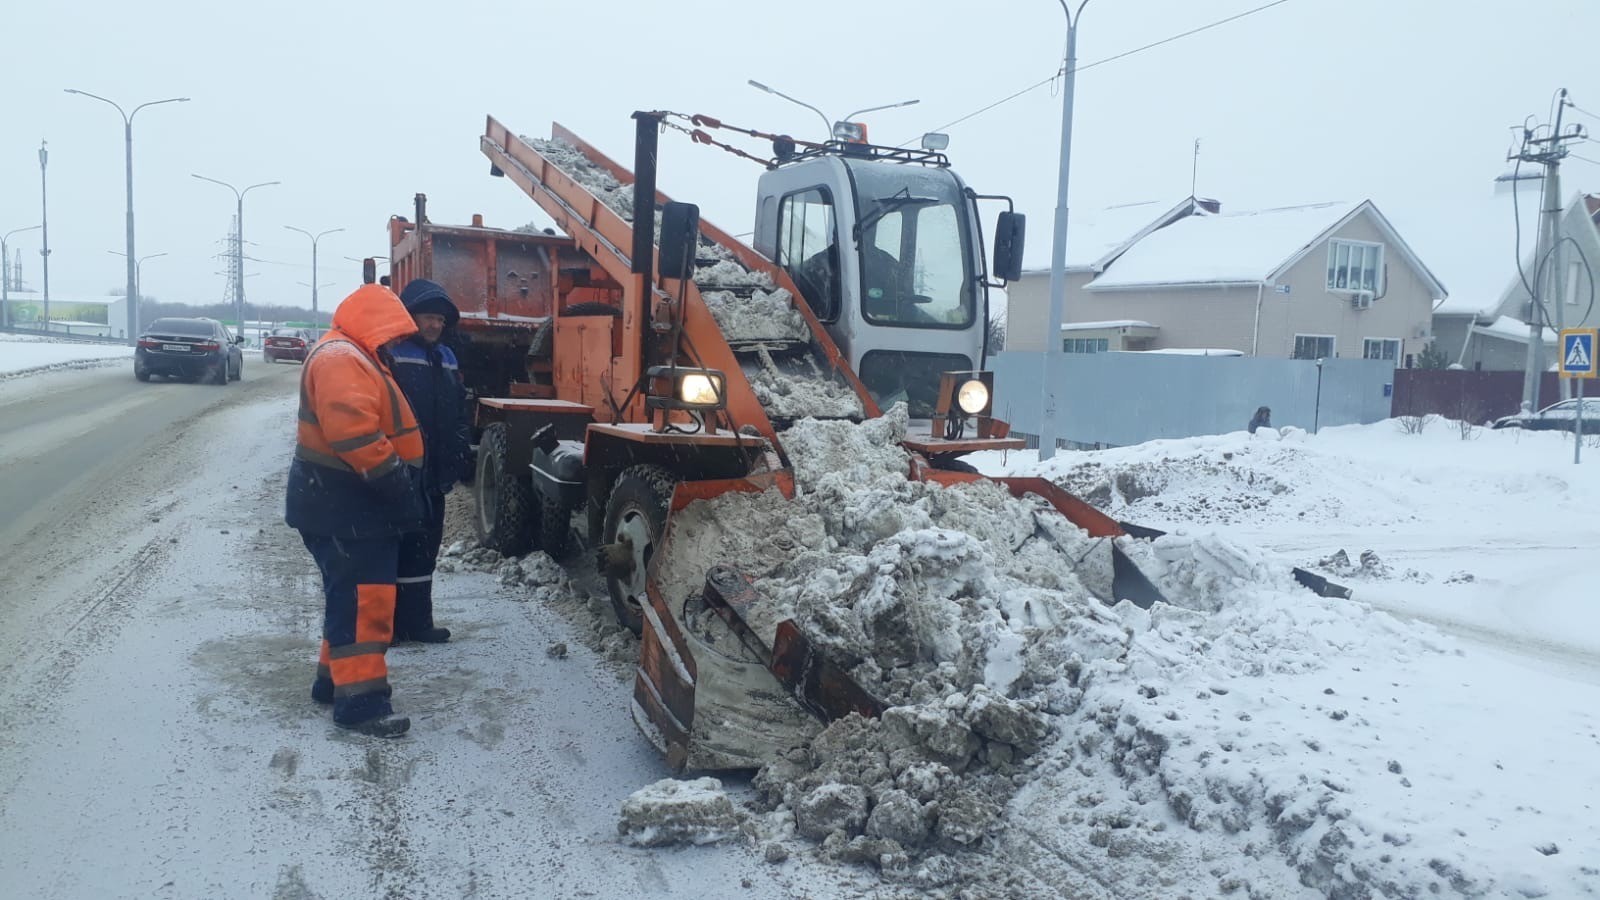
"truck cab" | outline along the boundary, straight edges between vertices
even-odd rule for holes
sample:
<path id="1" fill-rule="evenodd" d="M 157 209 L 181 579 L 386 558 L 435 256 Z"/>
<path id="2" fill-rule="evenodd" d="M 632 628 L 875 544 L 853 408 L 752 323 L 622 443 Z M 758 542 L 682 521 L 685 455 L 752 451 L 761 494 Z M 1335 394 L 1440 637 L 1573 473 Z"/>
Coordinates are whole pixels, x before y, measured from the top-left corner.
<path id="1" fill-rule="evenodd" d="M 906 401 L 913 420 L 934 416 L 941 373 L 985 368 L 989 277 L 976 199 L 940 152 L 892 149 L 837 141 L 800 153 L 761 177 L 753 246 L 787 272 L 880 407 Z M 1020 227 L 1020 216 L 1004 212 L 997 228 Z M 1008 239 L 1002 252 L 1020 257 Z"/>

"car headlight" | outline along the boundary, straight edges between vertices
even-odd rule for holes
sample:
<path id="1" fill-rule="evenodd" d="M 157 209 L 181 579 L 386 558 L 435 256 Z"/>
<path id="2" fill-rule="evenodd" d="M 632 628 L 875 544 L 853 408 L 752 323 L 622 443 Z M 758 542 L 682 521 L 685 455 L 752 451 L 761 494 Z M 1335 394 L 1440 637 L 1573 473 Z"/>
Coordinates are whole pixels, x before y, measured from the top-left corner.
<path id="1" fill-rule="evenodd" d="M 686 405 L 697 407 L 712 407 L 718 405 L 723 392 L 720 378 L 714 378 L 711 373 L 696 372 L 682 376 L 678 389 L 679 399 Z"/>
<path id="2" fill-rule="evenodd" d="M 977 379 L 969 379 L 959 387 L 956 398 L 958 406 L 969 415 L 976 415 L 983 411 L 988 405 L 990 396 L 988 387 L 981 381 Z"/>

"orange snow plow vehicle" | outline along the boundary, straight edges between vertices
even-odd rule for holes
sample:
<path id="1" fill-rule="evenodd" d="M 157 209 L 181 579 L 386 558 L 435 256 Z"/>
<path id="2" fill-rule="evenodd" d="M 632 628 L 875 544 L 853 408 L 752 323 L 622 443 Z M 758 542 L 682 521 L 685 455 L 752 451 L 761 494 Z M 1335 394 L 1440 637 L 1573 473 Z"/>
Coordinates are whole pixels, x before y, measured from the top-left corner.
<path id="1" fill-rule="evenodd" d="M 908 479 L 949 484 L 983 479 L 960 458 L 971 452 L 1024 446 L 994 414 L 994 382 L 987 365 L 988 291 L 1019 275 L 1024 227 L 1007 198 L 979 195 L 964 184 L 938 149 L 904 150 L 844 140 L 817 144 L 735 128 L 773 143 L 762 166 L 752 247 L 700 218 L 696 206 L 672 201 L 656 188 L 657 139 L 667 125 L 689 132 L 697 143 L 718 144 L 704 129 L 727 127 L 708 117 L 639 111 L 632 172 L 557 124 L 550 141 L 526 139 L 490 117 L 480 143 L 493 172 L 518 184 L 565 234 L 432 225 L 419 195 L 415 221 L 391 220 L 393 288 L 422 276 L 442 283 L 463 311 L 458 350 L 480 428 L 476 523 L 482 543 L 511 555 L 539 547 L 560 559 L 581 542 L 595 555 L 618 620 L 641 637 L 634 692 L 634 719 L 676 770 L 754 768 L 801 741 L 821 721 L 853 711 L 874 716 L 882 707 L 788 619 L 764 636 L 750 625 L 764 600 L 731 559 L 692 559 L 672 551 L 681 511 L 727 492 L 796 492 L 784 432 L 801 419 L 867 420 L 902 402 L 908 408 Z M 1044 479 L 999 479 L 1014 495 L 1037 494 L 1091 537 L 1126 535 L 1120 524 Z M 1109 540 L 1113 575 L 1107 600 L 1152 605 L 1161 594 Z M 1000 203 L 989 256 L 979 221 L 980 201 Z"/>

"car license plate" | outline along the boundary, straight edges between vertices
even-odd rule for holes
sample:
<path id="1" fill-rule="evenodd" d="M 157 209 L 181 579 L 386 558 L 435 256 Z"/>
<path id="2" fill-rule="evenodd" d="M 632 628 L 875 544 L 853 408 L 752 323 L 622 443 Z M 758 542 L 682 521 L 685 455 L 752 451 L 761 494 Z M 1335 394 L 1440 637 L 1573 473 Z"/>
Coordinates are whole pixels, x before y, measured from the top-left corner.
<path id="1" fill-rule="evenodd" d="M 190 346 L 186 344 L 163 344 L 161 348 L 165 351 L 182 352 L 190 352 Z"/>

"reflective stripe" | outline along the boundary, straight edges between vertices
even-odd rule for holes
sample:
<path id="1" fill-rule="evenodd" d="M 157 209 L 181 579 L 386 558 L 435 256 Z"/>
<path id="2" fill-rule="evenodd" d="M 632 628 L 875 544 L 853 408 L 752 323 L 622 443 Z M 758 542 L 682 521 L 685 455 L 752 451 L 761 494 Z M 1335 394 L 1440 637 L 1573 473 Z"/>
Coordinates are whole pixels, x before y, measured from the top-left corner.
<path id="1" fill-rule="evenodd" d="M 303 392 L 301 402 L 297 413 L 299 421 L 314 425 L 320 425 L 319 420 L 309 406 Z"/>
<path id="2" fill-rule="evenodd" d="M 364 642 L 329 648 L 330 660 L 345 659 L 356 656 L 385 652 L 389 645 L 381 642 Z"/>
<path id="3" fill-rule="evenodd" d="M 335 698 L 344 698 L 372 693 L 387 691 L 389 687 L 386 677 L 343 685 L 336 685 L 334 691 Z"/>
<path id="4" fill-rule="evenodd" d="M 296 458 L 308 463 L 347 472 L 355 472 L 354 467 L 335 456 L 320 453 L 297 443 L 294 454 Z"/>
<path id="5" fill-rule="evenodd" d="M 396 584 L 409 584 L 431 582 L 433 579 L 432 575 L 425 575 L 421 576 L 400 577 L 396 579 Z"/>
<path id="6" fill-rule="evenodd" d="M 366 472 L 363 477 L 368 480 L 373 480 L 389 473 L 400 465 L 401 461 L 398 455 L 392 454 L 374 467 Z"/>
<path id="7" fill-rule="evenodd" d="M 414 358 L 407 356 L 402 356 L 397 354 L 393 357 L 395 363 L 402 364 L 407 364 L 428 366 L 431 363 L 426 359 Z"/>
<path id="8" fill-rule="evenodd" d="M 349 452 L 365 447 L 382 440 L 385 436 L 379 431 L 355 437 L 330 442 L 331 448 L 337 452 Z"/>
<path id="9" fill-rule="evenodd" d="M 420 426 L 412 426 L 407 428 L 403 428 L 391 435 L 391 438 L 398 438 L 415 432 L 420 431 Z"/>

